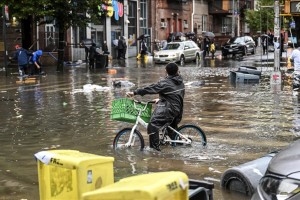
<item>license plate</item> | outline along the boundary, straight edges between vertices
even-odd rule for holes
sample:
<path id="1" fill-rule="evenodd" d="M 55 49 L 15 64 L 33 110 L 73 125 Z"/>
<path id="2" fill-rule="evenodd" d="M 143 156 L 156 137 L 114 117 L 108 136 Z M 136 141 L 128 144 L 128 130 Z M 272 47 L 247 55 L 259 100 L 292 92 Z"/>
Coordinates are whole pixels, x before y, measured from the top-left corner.
<path id="1" fill-rule="evenodd" d="M 229 52 L 232 52 L 232 49 L 229 49 Z"/>
<path id="2" fill-rule="evenodd" d="M 166 60 L 164 59 L 159 59 L 163 62 Z"/>

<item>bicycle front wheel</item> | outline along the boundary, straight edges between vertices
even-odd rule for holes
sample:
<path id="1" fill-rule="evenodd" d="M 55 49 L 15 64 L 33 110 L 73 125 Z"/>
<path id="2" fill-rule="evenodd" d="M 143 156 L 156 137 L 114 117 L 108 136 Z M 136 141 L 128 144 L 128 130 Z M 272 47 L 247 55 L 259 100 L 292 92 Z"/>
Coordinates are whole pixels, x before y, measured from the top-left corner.
<path id="1" fill-rule="evenodd" d="M 177 131 L 181 133 L 183 135 L 188 138 L 192 141 L 192 145 L 194 146 L 198 146 L 203 145 L 201 146 L 206 146 L 207 142 L 206 136 L 202 129 L 199 127 L 195 125 L 187 124 L 188 125 L 183 125 L 178 128 Z M 176 138 L 176 140 L 180 140 L 180 137 L 177 133 Z"/>
<path id="2" fill-rule="evenodd" d="M 113 148 L 116 150 L 120 149 L 124 149 L 129 148 L 139 150 L 143 150 L 144 146 L 144 141 L 143 137 L 139 131 L 137 130 L 134 131 L 130 145 L 128 142 L 129 142 L 130 134 L 132 129 L 130 128 L 125 128 L 118 132 L 114 139 L 113 144 Z"/>

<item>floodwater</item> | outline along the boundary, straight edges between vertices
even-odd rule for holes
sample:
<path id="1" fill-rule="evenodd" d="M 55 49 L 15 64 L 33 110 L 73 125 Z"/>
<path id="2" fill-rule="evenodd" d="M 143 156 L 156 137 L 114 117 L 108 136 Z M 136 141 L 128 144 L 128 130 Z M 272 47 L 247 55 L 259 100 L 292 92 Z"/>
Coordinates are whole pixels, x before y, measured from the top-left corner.
<path id="1" fill-rule="evenodd" d="M 56 73 L 54 67 L 46 67 L 47 76 L 38 77 L 36 84 L 16 84 L 17 75 L 0 76 L 0 110 L 1 132 L 0 143 L 1 147 L 0 156 L 0 199 L 13 200 L 18 199 L 39 200 L 37 163 L 33 155 L 40 151 L 52 149 L 70 149 L 105 156 L 114 157 L 114 173 L 115 181 L 134 175 L 165 171 L 181 171 L 186 173 L 190 179 L 205 180 L 215 183 L 214 200 L 232 200 L 251 199 L 244 195 L 226 191 L 220 188 L 220 181 L 222 173 L 227 169 L 256 159 L 270 152 L 284 147 L 297 138 L 300 129 L 299 114 L 299 100 L 297 95 L 293 93 L 290 86 L 285 82 L 280 91 L 273 91 L 269 83 L 270 73 L 274 68 L 257 68 L 264 73 L 259 84 L 231 84 L 228 77 L 230 71 L 236 71 L 239 66 L 253 64 L 246 61 L 223 61 L 216 59 L 215 61 L 207 60 L 200 66 L 190 63 L 179 69 L 186 83 L 193 81 L 204 81 L 205 85 L 197 87 L 186 87 L 186 94 L 184 104 L 184 116 L 181 124 L 190 123 L 200 126 L 206 133 L 208 145 L 204 148 L 162 146 L 162 153 L 146 150 L 142 152 L 136 152 L 128 150 L 115 152 L 112 148 L 112 144 L 115 134 L 123 128 L 132 125 L 110 120 L 111 103 L 114 99 L 125 96 L 129 88 L 112 88 L 112 80 L 126 80 L 136 84 L 132 89 L 155 82 L 164 77 L 164 65 L 149 65 L 145 66 L 137 65 L 134 60 L 121 61 L 112 64 L 117 73 L 111 75 L 107 69 L 97 69 L 89 71 L 84 65 L 80 65 L 66 68 L 63 74 Z M 102 91 L 89 92 L 82 89 L 87 84 L 92 84 L 104 87 Z M 140 130 L 143 134 L 148 145 L 148 138 L 145 131 L 141 126 Z M 148 100 L 157 96 L 146 96 L 139 99 Z"/>

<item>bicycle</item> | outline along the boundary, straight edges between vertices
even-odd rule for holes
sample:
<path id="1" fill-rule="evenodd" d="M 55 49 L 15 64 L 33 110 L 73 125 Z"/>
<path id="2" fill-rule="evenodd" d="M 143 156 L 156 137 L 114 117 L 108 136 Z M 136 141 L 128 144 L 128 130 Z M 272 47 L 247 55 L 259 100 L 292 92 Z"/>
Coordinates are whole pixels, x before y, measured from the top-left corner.
<path id="1" fill-rule="evenodd" d="M 130 107 L 136 111 L 136 117 L 128 121 L 135 123 L 132 128 L 128 127 L 123 129 L 117 133 L 114 139 L 113 143 L 113 147 L 115 150 L 125 148 L 129 148 L 143 150 L 145 146 L 145 142 L 143 137 L 139 130 L 137 129 L 138 125 L 142 125 L 146 130 L 150 119 L 152 106 L 148 105 L 156 102 L 154 101 L 143 102 L 132 99 L 134 105 Z M 195 125 L 191 124 L 183 124 L 176 130 L 170 126 L 165 127 L 159 132 L 160 138 L 160 144 L 164 145 L 167 144 L 171 144 L 172 146 L 181 145 L 190 145 L 195 144 L 195 146 L 199 145 L 206 146 L 207 142 L 206 136 L 203 130 L 199 127 Z M 168 129 L 173 130 L 176 134 L 174 140 L 170 139 L 167 133 Z M 143 115 L 147 109 L 148 115 L 150 109 L 150 116 Z M 112 117 L 113 120 L 125 121 L 123 119 L 119 119 Z"/>

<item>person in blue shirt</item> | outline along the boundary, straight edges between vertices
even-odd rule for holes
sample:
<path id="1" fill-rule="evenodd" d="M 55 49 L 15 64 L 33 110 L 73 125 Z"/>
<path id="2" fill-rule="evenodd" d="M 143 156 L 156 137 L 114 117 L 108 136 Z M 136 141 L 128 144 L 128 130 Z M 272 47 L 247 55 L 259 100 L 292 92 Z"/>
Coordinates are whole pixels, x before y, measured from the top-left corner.
<path id="1" fill-rule="evenodd" d="M 19 74 L 21 77 L 25 76 L 27 72 L 28 62 L 30 54 L 30 52 L 29 52 L 25 49 L 20 46 L 21 45 L 17 45 L 16 46 L 15 45 L 16 51 L 14 55 L 14 59 L 18 61 Z"/>
<path id="2" fill-rule="evenodd" d="M 32 69 L 31 73 L 32 75 L 35 74 L 39 74 L 41 75 L 46 74 L 42 71 L 41 62 L 40 64 L 40 59 L 43 53 L 42 50 L 38 50 L 34 52 L 33 52 L 32 56 L 30 60 L 31 64 L 33 65 L 31 71 Z"/>

